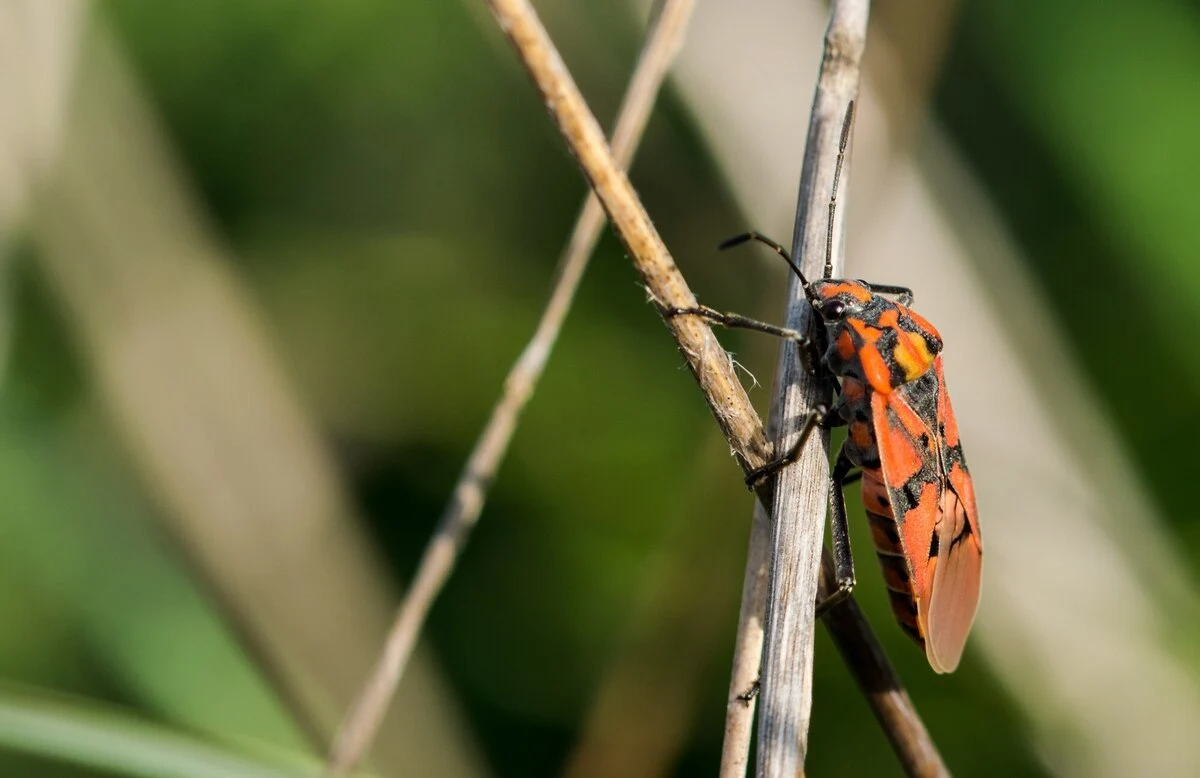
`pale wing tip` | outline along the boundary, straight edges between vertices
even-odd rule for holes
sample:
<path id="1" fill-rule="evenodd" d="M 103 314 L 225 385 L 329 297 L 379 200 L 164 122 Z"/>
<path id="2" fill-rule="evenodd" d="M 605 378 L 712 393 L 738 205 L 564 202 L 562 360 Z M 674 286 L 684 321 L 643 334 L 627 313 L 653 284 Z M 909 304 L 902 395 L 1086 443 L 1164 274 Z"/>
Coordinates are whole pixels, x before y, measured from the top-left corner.
<path id="1" fill-rule="evenodd" d="M 958 643 L 956 650 L 952 654 L 943 646 L 944 653 L 940 653 L 935 647 L 933 642 L 928 639 L 926 643 L 927 659 L 933 671 L 938 674 L 946 674 L 954 672 L 960 663 L 965 643 L 965 639 Z"/>
<path id="2" fill-rule="evenodd" d="M 940 561 L 935 573 L 933 592 L 929 606 L 926 640 L 927 659 L 936 673 L 952 673 L 959 664 L 969 634 L 976 616 L 980 595 L 982 575 L 982 550 L 974 534 L 965 538 L 955 548 L 950 540 L 953 523 L 949 522 L 943 527 L 942 542 L 952 549 Z M 960 523 L 967 518 L 961 512 L 961 506 L 956 506 Z"/>

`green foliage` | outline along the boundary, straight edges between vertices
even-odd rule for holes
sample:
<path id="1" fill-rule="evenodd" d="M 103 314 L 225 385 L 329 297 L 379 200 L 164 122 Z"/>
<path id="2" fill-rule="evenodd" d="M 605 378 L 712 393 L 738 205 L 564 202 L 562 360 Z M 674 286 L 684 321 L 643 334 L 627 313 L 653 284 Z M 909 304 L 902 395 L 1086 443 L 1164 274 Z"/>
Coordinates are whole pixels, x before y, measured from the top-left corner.
<path id="1" fill-rule="evenodd" d="M 332 446 L 398 582 L 406 580 L 514 358 L 529 336 L 584 189 L 531 90 L 477 4 L 368 1 L 336 3 L 118 1 L 96 12 L 116 27 L 196 189 L 254 292 L 290 372 Z M 693 635 L 700 688 L 676 774 L 714 773 L 749 506 L 733 464 L 707 468 L 712 422 L 615 241 L 606 238 L 494 490 L 478 532 L 430 621 L 428 636 L 475 737 L 498 775 L 553 774 L 567 757 L 612 658 L 636 636 L 636 607 L 668 549 L 695 532 L 699 605 L 680 594 L 679 623 L 697 631 L 686 610 L 710 606 L 716 639 Z M 1058 317 L 1195 562 L 1200 548 L 1187 473 L 1200 432 L 1200 352 L 1190 344 L 1200 319 L 1200 220 L 1192 218 L 1200 125 L 1200 28 L 1194 6 L 1165 0 L 1092 4 L 994 1 L 967 5 L 935 106 L 1020 236 Z M 171 549 L 149 528 L 155 507 L 101 413 L 71 333 L 35 273 L 20 276 L 16 353 L 0 411 L 0 676 L 122 705 L 130 711 L 0 693 L 0 774 L 26 768 L 33 753 L 41 775 L 315 775 L 311 759 L 248 756 L 228 743 L 270 743 L 292 755 L 305 748 L 287 716 Z M 760 308 L 767 283 L 720 261 L 711 246 L 742 227 L 682 109 L 665 98 L 633 178 L 701 296 L 732 311 Z M 932 678 L 921 655 L 891 625 L 877 571 L 869 559 L 859 565 L 864 605 L 957 775 L 1036 775 L 1045 770 L 1012 704 L 976 655 L 952 679 Z M 821 638 L 809 766 L 813 775 L 899 774 L 858 690 Z M 608 19 L 612 46 L 589 44 L 582 76 L 605 106 L 619 93 L 633 39 Z M 734 336 L 725 339 L 765 384 L 774 365 L 766 349 Z M 1128 328 L 1098 327 L 1097 311 L 1126 307 Z M 854 526 L 856 549 L 871 548 L 863 525 Z M 1197 654 L 1191 634 L 1179 651 Z"/>

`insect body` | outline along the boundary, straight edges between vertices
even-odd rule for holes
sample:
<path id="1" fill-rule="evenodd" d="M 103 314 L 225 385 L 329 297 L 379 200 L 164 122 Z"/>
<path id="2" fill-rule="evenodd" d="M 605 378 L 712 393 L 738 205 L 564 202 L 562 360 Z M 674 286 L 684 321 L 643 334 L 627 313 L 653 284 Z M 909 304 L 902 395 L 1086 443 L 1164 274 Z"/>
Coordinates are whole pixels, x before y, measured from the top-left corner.
<path id="1" fill-rule="evenodd" d="M 810 339 L 805 334 L 705 307 L 665 310 L 668 315 L 699 315 L 725 325 L 755 329 L 798 341 L 810 371 L 834 376 L 839 396 L 832 412 L 816 409 L 806 421 L 799 440 L 785 457 L 750 475 L 751 484 L 794 461 L 813 426 L 848 425 L 848 434 L 833 467 L 830 492 L 831 535 L 839 592 L 818 606 L 818 614 L 845 597 L 855 585 L 843 488 L 861 476 L 863 501 L 895 615 L 902 628 L 923 648 L 934 671 L 944 674 L 957 668 L 978 605 L 982 566 L 982 546 L 973 487 L 963 454 L 942 368 L 942 341 L 937 329 L 909 307 L 914 296 L 907 288 L 832 278 L 831 226 L 823 278 L 810 283 L 782 246 L 751 232 L 724 242 L 722 249 L 753 239 L 766 243 L 787 261 L 800 280 L 808 300 L 824 324 L 824 338 Z M 837 189 L 852 117 L 852 103 L 843 127 L 829 210 L 829 224 L 833 223 Z M 817 342 L 829 343 L 822 354 Z"/>
<path id="2" fill-rule="evenodd" d="M 834 422 L 848 424 L 848 434 L 832 470 L 831 507 L 833 525 L 846 521 L 843 490 L 854 467 L 861 468 L 862 496 L 893 609 L 900 626 L 923 648 L 935 672 L 951 672 L 957 667 L 978 603 L 981 576 L 982 544 L 972 483 L 963 455 L 942 369 L 941 339 L 935 328 L 901 302 L 893 302 L 862 281 L 822 280 L 809 285 L 815 308 L 825 322 L 829 345 L 821 364 L 841 380 Z M 912 299 L 906 290 L 899 294 L 905 303 Z"/>

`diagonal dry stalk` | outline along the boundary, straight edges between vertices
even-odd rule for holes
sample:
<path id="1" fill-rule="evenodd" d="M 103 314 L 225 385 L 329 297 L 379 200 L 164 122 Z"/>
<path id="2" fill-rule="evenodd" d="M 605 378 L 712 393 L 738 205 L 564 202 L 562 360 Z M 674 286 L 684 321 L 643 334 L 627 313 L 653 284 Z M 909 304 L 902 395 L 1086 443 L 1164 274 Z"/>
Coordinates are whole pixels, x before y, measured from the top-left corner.
<path id="1" fill-rule="evenodd" d="M 551 115 L 600 201 L 652 298 L 662 308 L 694 308 L 698 304 L 659 236 L 623 171 L 613 158 L 596 121 L 530 4 L 525 0 L 488 0 L 493 12 L 543 96 Z M 749 472 L 768 463 L 772 449 L 763 432 L 762 425 L 734 371 L 733 365 L 705 321 L 693 316 L 663 317 L 704 393 L 707 402 L 744 471 Z"/>
<path id="2" fill-rule="evenodd" d="M 823 621 L 844 660 L 854 671 L 855 679 L 894 750 L 906 775 L 916 778 L 948 778 L 949 772 L 882 648 L 853 597 L 823 615 Z M 836 589 L 831 562 L 827 557 L 822 566 L 821 597 Z"/>
<path id="3" fill-rule="evenodd" d="M 695 308 L 697 303 L 623 171 L 611 155 L 599 126 L 528 0 L 488 0 L 490 8 L 544 99 L 551 116 L 600 201 L 653 301 L 661 308 Z M 767 464 L 771 455 L 771 446 L 764 435 L 762 425 L 734 371 L 733 365 L 705 321 L 694 316 L 663 317 L 702 390 L 711 410 L 745 473 Z"/>
<path id="4" fill-rule="evenodd" d="M 606 220 L 596 195 L 589 193 L 557 267 L 555 285 L 533 336 L 509 372 L 502 394 L 465 465 L 450 500 L 426 548 L 409 591 L 399 609 L 376 667 L 341 725 L 330 754 L 327 771 L 330 776 L 344 775 L 365 756 L 394 694 L 432 603 L 447 581 L 457 559 L 481 513 L 489 487 L 505 455 L 519 419 L 542 374 Z M 665 0 L 655 14 L 618 115 L 612 139 L 612 152 L 617 164 L 628 168 L 646 126 L 667 71 L 682 43 L 696 0 Z"/>
<path id="5" fill-rule="evenodd" d="M 528 0 L 487 0 L 497 20 L 545 100 L 551 116 L 596 193 L 655 303 L 662 309 L 696 307 L 696 301 L 628 181 L 605 144 L 601 130 Z M 664 317 L 665 323 L 679 346 L 740 466 L 747 475 L 769 462 L 772 452 L 760 422 L 733 370 L 732 362 L 720 347 L 707 324 L 696 317 Z M 903 709 L 916 729 L 888 735 L 911 751 L 931 754 L 939 767 L 935 749 L 899 683 L 877 647 L 862 637 L 871 631 L 856 609 L 845 609 L 857 622 L 858 630 L 833 633 L 845 640 L 865 640 L 860 644 L 844 647 L 843 654 L 864 664 L 851 666 L 861 683 L 872 677 L 880 678 L 891 703 Z M 775 498 L 775 489 L 769 481 L 755 488 L 768 514 Z M 844 56 L 843 41 L 835 37 L 826 61 L 838 62 Z M 799 611 L 812 618 L 817 562 L 812 560 L 814 585 L 808 601 Z M 823 446 L 808 446 L 804 457 L 810 461 L 823 454 Z M 812 191 L 815 181 L 802 182 L 801 193 Z M 823 528 L 824 505 L 822 501 L 818 531 Z M 837 121 L 846 104 L 837 107 Z M 886 727 L 891 719 L 879 717 Z"/>

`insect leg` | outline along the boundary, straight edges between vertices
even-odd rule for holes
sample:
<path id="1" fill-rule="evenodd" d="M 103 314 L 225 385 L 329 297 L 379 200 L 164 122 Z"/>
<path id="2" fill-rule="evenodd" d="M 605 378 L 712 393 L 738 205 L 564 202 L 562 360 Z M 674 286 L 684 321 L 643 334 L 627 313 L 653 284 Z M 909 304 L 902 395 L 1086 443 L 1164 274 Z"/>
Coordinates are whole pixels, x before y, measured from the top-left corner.
<path id="1" fill-rule="evenodd" d="M 905 306 L 911 306 L 913 302 L 914 298 L 912 290 L 906 287 L 882 284 L 863 283 L 871 292 L 878 294 L 896 295 L 899 303 Z"/>
<path id="2" fill-rule="evenodd" d="M 850 471 L 854 466 L 849 459 L 844 445 L 838 455 L 830 480 L 830 509 L 831 543 L 837 589 L 816 605 L 816 616 L 820 617 L 830 609 L 845 600 L 851 593 L 855 585 L 855 577 L 852 552 L 849 539 L 847 513 L 845 504 L 844 489 L 848 484 L 861 478 L 861 472 L 851 476 Z"/>
<path id="3" fill-rule="evenodd" d="M 777 242 L 755 231 L 751 231 L 731 237 L 719 244 L 718 250 L 725 250 L 749 241 L 758 241 L 765 244 L 785 259 L 791 261 L 790 254 Z"/>
<path id="4" fill-rule="evenodd" d="M 669 317 L 684 315 L 695 315 L 727 327 L 753 330 L 796 342 L 799 346 L 802 363 L 809 374 L 814 374 L 820 359 L 819 347 L 813 340 L 799 331 L 756 320 L 734 313 L 725 313 L 704 305 L 699 305 L 693 308 L 661 307 L 664 316 Z"/>
<path id="5" fill-rule="evenodd" d="M 802 425 L 797 440 L 784 455 L 752 471 L 745 479 L 747 486 L 753 489 L 764 479 L 772 475 L 793 462 L 797 459 L 808 437 L 815 428 L 827 429 L 845 424 L 845 420 L 835 413 L 831 413 L 825 405 L 818 405 L 809 412 Z"/>
<path id="6" fill-rule="evenodd" d="M 673 317 L 683 315 L 695 315 L 730 328 L 738 328 L 754 330 L 785 339 L 793 340 L 803 345 L 811 343 L 809 338 L 798 331 L 763 322 L 734 313 L 724 313 L 703 305 L 692 308 L 662 307 L 663 314 L 668 317 Z"/>
<path id="7" fill-rule="evenodd" d="M 757 697 L 761 689 L 761 679 L 756 679 L 750 687 L 744 692 L 737 695 L 737 699 L 747 706 Z"/>
<path id="8" fill-rule="evenodd" d="M 789 266 L 799 279 L 807 297 L 811 300 L 810 285 L 800 269 L 787 251 L 778 243 L 767 237 L 752 231 L 735 236 L 721 243 L 717 248 L 722 251 L 749 241 L 758 241 L 765 244 L 777 253 Z"/>

